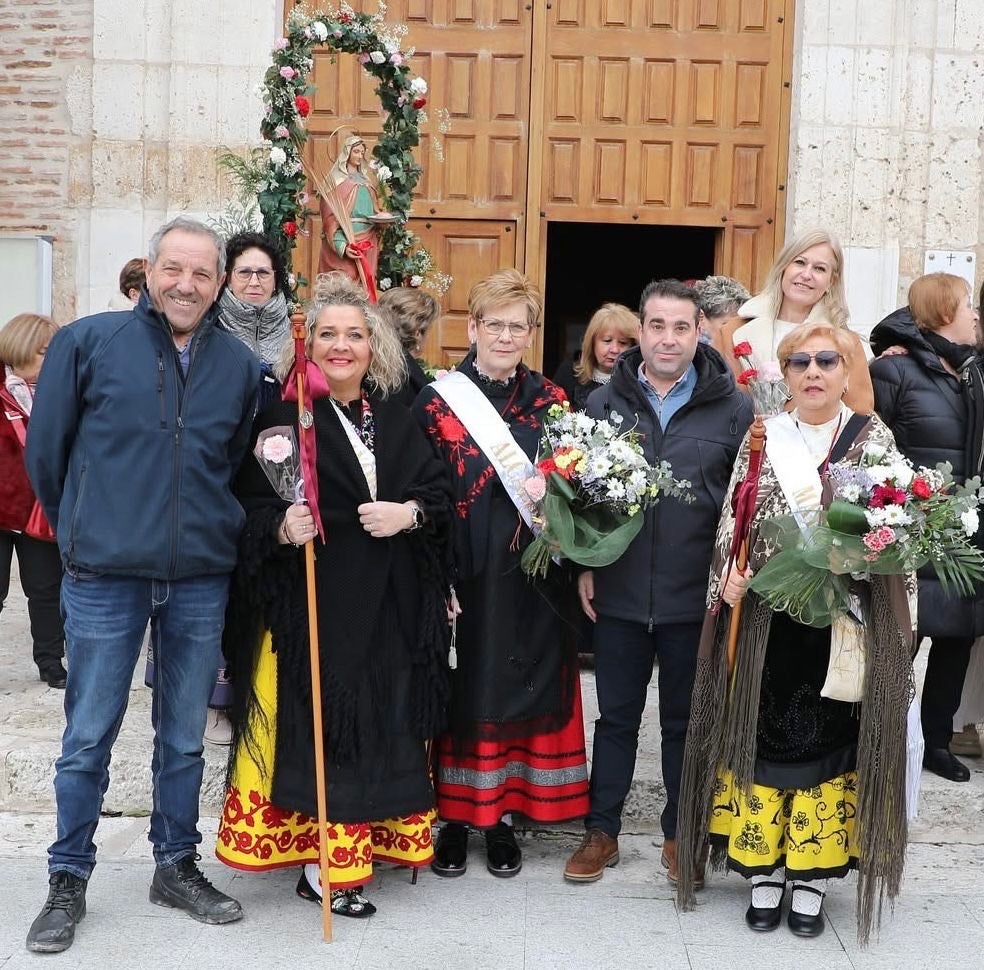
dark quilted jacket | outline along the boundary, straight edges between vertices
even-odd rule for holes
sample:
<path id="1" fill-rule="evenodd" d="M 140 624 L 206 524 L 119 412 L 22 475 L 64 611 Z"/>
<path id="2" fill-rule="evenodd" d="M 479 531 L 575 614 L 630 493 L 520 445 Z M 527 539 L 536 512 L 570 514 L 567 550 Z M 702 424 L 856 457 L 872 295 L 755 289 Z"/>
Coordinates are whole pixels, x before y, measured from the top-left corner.
<path id="1" fill-rule="evenodd" d="M 893 344 L 905 347 L 909 353 L 872 360 L 870 365 L 876 411 L 892 431 L 901 452 L 915 464 L 932 467 L 945 460 L 951 463 L 955 480 L 962 483 L 967 473 L 966 438 L 967 422 L 962 383 L 945 369 L 935 352 L 923 337 L 906 307 L 893 312 L 872 330 L 871 342 L 874 353 L 879 354 Z M 956 637 L 984 635 L 984 589 L 973 598 L 958 598 L 945 595 L 931 566 L 919 572 L 919 632 L 921 636 Z"/>

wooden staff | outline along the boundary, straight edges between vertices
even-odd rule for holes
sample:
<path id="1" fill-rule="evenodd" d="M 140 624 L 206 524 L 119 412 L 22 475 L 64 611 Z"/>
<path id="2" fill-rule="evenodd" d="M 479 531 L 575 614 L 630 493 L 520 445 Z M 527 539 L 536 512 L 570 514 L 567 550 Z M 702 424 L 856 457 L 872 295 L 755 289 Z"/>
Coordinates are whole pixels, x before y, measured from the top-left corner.
<path id="1" fill-rule="evenodd" d="M 317 607 L 315 587 L 315 564 L 313 538 L 304 545 L 312 698 L 318 831 L 319 835 L 319 863 L 322 899 L 323 937 L 326 942 L 332 942 L 332 920 L 325 761 Z M 315 433 L 305 403 L 305 357 L 295 352 L 295 367 L 298 415 L 299 446 L 303 454 L 304 436 Z M 306 336 L 305 314 L 298 312 L 291 317 L 295 347 L 303 347 Z"/>
<path id="2" fill-rule="evenodd" d="M 741 575 L 747 568 L 749 551 L 748 544 L 748 534 L 755 511 L 762 458 L 766 439 L 765 425 L 760 415 L 756 417 L 750 429 L 749 446 L 749 468 L 742 486 L 743 492 L 740 496 L 736 515 L 735 530 L 742 530 L 744 534 L 733 565 Z M 730 618 L 727 653 L 728 672 L 729 678 L 735 669 L 738 639 L 743 600 L 741 598 L 732 608 Z"/>

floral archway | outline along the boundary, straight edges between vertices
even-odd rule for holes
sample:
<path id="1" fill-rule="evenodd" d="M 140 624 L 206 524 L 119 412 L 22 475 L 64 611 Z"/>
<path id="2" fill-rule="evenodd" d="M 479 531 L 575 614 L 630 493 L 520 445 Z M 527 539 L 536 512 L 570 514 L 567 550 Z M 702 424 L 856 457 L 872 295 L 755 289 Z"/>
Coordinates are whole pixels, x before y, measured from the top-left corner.
<path id="1" fill-rule="evenodd" d="M 288 262 L 311 211 L 305 189 L 308 178 L 302 159 L 308 135 L 306 120 L 310 113 L 313 87 L 308 80 L 313 70 L 315 48 L 319 46 L 358 57 L 363 69 L 379 81 L 376 90 L 385 119 L 370 162 L 380 186 L 384 206 L 397 217 L 381 234 L 377 284 L 382 290 L 394 285 L 428 285 L 441 291 L 450 280 L 436 271 L 430 256 L 407 226 L 414 189 L 422 172 L 411 152 L 420 142 L 419 126 L 426 122 L 427 82 L 413 73 L 407 63 L 414 51 L 401 49 L 407 26 L 385 22 L 386 7 L 382 0 L 376 13 L 356 13 L 347 3 L 313 12 L 299 6 L 288 14 L 286 34 L 274 43 L 271 64 L 264 75 L 262 94 L 266 109 L 260 131 L 269 148 L 255 152 L 250 160 L 230 165 L 234 178 L 255 191 L 264 231 L 280 243 Z M 292 289 L 307 282 L 291 273 Z"/>

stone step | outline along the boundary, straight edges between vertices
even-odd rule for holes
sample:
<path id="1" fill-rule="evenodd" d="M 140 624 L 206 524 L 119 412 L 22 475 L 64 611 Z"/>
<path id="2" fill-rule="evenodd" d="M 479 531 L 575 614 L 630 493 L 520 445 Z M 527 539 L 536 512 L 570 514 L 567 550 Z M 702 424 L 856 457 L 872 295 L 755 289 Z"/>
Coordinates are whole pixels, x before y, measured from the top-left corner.
<path id="1" fill-rule="evenodd" d="M 34 667 L 22 660 L 15 664 L 7 658 L 0 662 L 3 688 L 0 692 L 0 810 L 27 811 L 53 811 L 54 763 L 60 751 L 63 692 L 51 690 L 35 679 Z M 151 806 L 150 764 L 152 751 L 150 720 L 151 692 L 142 685 L 142 664 L 132 683 L 128 708 L 114 752 L 105 809 L 135 816 L 148 814 Z M 984 760 L 966 759 L 972 770 L 971 782 L 960 786 L 924 772 L 919 818 L 910 828 L 911 841 L 984 843 Z M 657 694 L 654 682 L 650 687 L 641 730 L 635 776 L 624 814 L 626 831 L 656 832 L 665 792 L 661 777 Z M 202 814 L 217 815 L 221 811 L 227 749 L 206 745 L 206 765 L 202 793 Z M 597 707 L 593 673 L 582 672 L 582 691 L 586 733 L 589 749 Z"/>

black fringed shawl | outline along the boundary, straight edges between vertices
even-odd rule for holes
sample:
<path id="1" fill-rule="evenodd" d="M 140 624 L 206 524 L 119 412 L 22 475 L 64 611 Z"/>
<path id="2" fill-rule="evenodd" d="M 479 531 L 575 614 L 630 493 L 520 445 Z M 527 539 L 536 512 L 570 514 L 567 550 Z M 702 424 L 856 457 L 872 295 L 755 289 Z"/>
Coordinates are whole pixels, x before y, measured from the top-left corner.
<path id="1" fill-rule="evenodd" d="M 573 702 L 575 650 L 573 638 L 564 636 L 563 626 L 574 609 L 568 570 L 553 563 L 546 580 L 531 580 L 521 570 L 519 557 L 533 538 L 499 480 L 491 463 L 432 384 L 420 392 L 413 411 L 437 451 L 451 470 L 454 492 L 456 589 L 463 611 L 458 623 L 458 668 L 453 674 L 453 693 L 448 715 L 452 740 L 517 738 L 557 730 L 569 721 Z M 505 382 L 492 381 L 477 373 L 472 352 L 457 369 L 473 380 L 505 420 L 518 444 L 532 461 L 537 458 L 545 412 L 565 398 L 562 390 L 521 363 L 514 378 Z"/>
<path id="2" fill-rule="evenodd" d="M 914 642 L 907 588 L 914 589 L 914 577 L 876 576 L 871 583 L 871 608 L 866 620 L 866 664 L 857 748 L 858 796 L 855 835 L 858 851 L 857 923 L 859 942 L 867 944 L 872 927 L 879 924 L 883 899 L 894 901 L 900 890 L 906 847 L 905 773 L 906 769 L 906 716 L 913 689 L 911 658 Z M 750 592 L 744 602 L 739 628 L 737 660 L 733 682 L 729 684 L 726 658 L 730 609 L 724 605 L 717 615 L 707 614 L 701 638 L 684 759 L 679 812 L 679 867 L 678 900 L 684 910 L 695 907 L 692 872 L 705 844 L 715 778 L 722 769 L 733 773 L 736 785 L 747 790 L 755 777 L 756 735 L 763 672 L 772 614 L 762 599 Z M 761 520 L 790 512 L 766 454 L 749 542 L 751 568 L 756 572 L 775 551 L 757 528 Z M 709 603 L 715 602 L 734 523 L 730 506 L 732 493 L 748 469 L 748 440 L 746 436 L 726 498 L 711 568 Z M 890 430 L 874 415 L 853 439 L 844 461 L 859 462 L 866 442 L 870 440 L 888 450 L 887 462 L 897 453 Z M 724 853 L 716 847 L 711 862 L 723 866 Z M 824 484 L 823 505 L 831 501 L 829 482 Z"/>
<path id="3" fill-rule="evenodd" d="M 371 392 L 369 398 L 374 417 L 378 501 L 418 501 L 428 521 L 422 529 L 384 539 L 372 538 L 359 523 L 357 506 L 372 499 L 339 415 L 326 397 L 312 407 L 318 447 L 319 502 L 326 533 L 325 546 L 316 540 L 316 581 L 330 817 L 337 821 L 361 821 L 425 811 L 430 805 L 423 742 L 443 729 L 449 690 L 447 620 L 450 484 L 446 467 L 436 458 L 406 407 Z M 314 813 L 314 783 L 306 597 L 302 550 L 278 545 L 275 536 L 287 504 L 275 494 L 256 460 L 248 455 L 237 480 L 237 493 L 248 515 L 234 575 L 223 646 L 236 689 L 235 742 L 253 746 L 258 711 L 250 684 L 263 631 L 270 629 L 278 662 L 277 728 L 272 800 L 282 807 Z M 253 439 L 264 428 L 296 424 L 296 404 L 277 402 L 256 418 Z M 401 783 L 401 764 L 412 764 Z"/>

